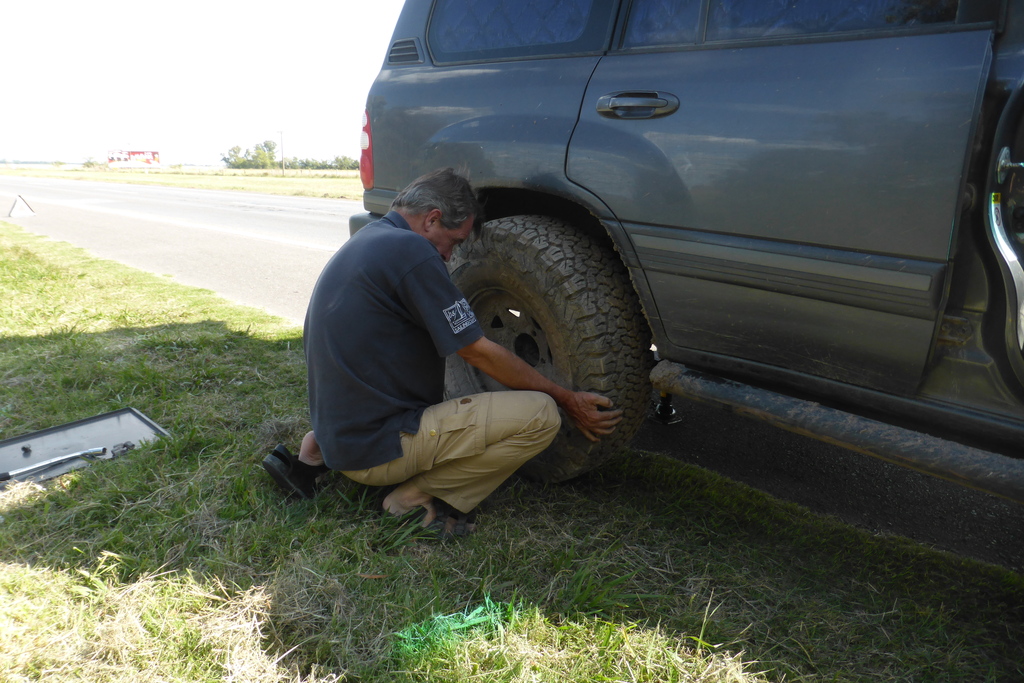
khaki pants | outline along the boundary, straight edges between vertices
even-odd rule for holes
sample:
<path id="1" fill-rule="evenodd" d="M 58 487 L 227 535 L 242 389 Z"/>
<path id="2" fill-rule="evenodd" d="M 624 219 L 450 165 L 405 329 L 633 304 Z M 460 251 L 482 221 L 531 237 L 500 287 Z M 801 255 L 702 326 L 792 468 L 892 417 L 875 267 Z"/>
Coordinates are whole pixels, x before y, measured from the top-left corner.
<path id="1" fill-rule="evenodd" d="M 350 479 L 367 485 L 382 486 L 411 481 L 419 489 L 443 500 L 463 512 L 469 512 L 524 463 L 545 449 L 555 438 L 561 423 L 558 411 L 552 398 L 543 393 L 526 391 L 501 391 L 458 398 L 426 408 L 417 434 L 400 434 L 404 457 L 369 469 L 343 472 Z"/>

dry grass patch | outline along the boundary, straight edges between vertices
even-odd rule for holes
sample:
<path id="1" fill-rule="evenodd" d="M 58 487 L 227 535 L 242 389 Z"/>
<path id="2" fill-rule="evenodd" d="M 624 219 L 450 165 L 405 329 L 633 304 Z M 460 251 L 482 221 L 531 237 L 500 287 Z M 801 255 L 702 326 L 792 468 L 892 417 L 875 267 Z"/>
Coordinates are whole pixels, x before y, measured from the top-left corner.
<path id="1" fill-rule="evenodd" d="M 0 591 L 5 596 L 0 606 L 0 633 L 4 635 L 3 655 L 0 659 L 0 679 L 7 681 L 49 680 L 103 682 L 137 681 L 142 682 L 226 680 L 274 683 L 300 680 L 325 683 L 339 679 L 332 674 L 301 677 L 296 670 L 285 667 L 263 649 L 270 597 L 257 588 L 239 592 L 218 584 L 205 585 L 189 574 L 170 573 L 142 577 L 124 585 L 113 576 L 117 558 L 108 554 L 92 573 L 36 569 L 20 565 L 3 564 L 0 574 Z"/>

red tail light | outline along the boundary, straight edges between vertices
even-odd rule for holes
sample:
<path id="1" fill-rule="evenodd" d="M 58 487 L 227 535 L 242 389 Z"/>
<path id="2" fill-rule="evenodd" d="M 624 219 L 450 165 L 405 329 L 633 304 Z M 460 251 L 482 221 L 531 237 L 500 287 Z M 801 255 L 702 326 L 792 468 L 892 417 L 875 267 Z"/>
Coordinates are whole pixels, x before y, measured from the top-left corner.
<path id="1" fill-rule="evenodd" d="M 373 189 L 374 185 L 374 174 L 372 141 L 370 121 L 368 111 L 364 111 L 362 132 L 360 140 L 361 152 L 359 167 L 362 184 L 365 190 Z"/>

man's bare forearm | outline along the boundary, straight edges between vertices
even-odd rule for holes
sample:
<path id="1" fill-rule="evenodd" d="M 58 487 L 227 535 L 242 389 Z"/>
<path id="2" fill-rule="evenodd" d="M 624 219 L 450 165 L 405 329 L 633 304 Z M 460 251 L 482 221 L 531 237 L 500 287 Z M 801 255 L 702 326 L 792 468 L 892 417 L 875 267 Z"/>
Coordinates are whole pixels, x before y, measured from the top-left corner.
<path id="1" fill-rule="evenodd" d="M 562 387 L 544 376 L 509 350 L 485 338 L 480 339 L 457 352 L 465 361 L 510 389 L 540 391 L 552 397 L 588 439 L 596 441 L 603 435 L 611 434 L 622 418 L 622 410 L 609 410 L 613 403 L 607 398 L 593 393 L 572 391 Z"/>
<path id="2" fill-rule="evenodd" d="M 564 406 L 572 393 L 544 376 L 534 368 L 510 351 L 485 337 L 458 351 L 458 355 L 471 365 L 510 389 L 537 391 L 550 395 L 560 406 Z"/>

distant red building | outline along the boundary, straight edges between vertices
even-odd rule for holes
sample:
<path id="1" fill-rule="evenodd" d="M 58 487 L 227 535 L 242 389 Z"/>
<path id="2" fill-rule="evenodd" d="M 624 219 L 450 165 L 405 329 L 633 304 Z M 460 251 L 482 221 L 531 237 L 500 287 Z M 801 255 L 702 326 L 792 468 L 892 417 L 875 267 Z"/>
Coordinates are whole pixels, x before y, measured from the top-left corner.
<path id="1" fill-rule="evenodd" d="M 160 157 L 159 152 L 153 151 L 136 151 L 114 150 L 108 152 L 108 166 L 112 168 L 160 168 Z"/>

